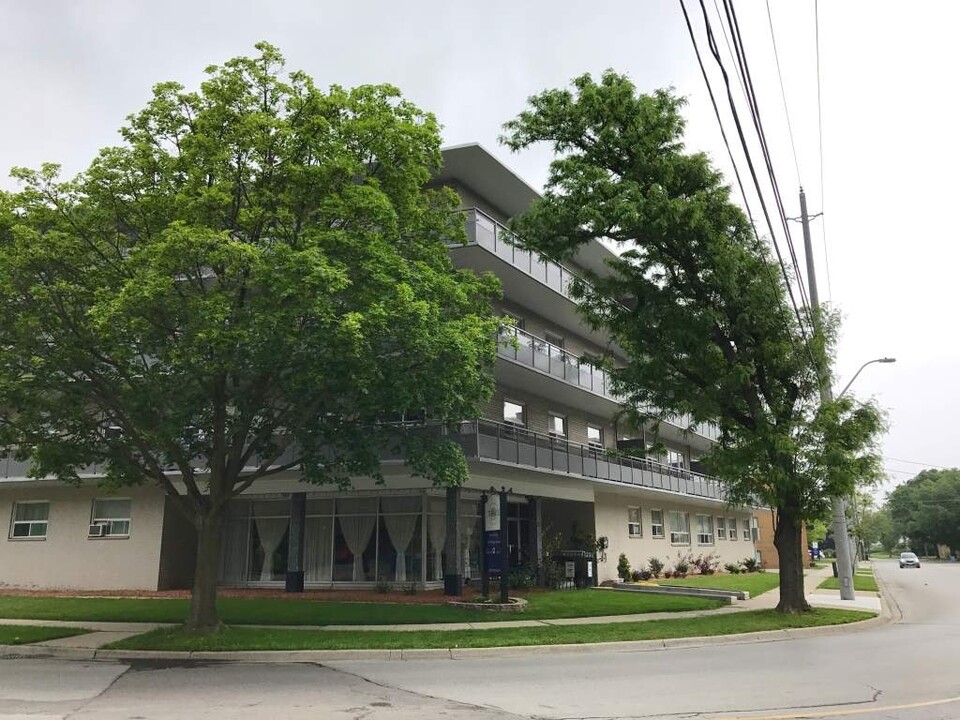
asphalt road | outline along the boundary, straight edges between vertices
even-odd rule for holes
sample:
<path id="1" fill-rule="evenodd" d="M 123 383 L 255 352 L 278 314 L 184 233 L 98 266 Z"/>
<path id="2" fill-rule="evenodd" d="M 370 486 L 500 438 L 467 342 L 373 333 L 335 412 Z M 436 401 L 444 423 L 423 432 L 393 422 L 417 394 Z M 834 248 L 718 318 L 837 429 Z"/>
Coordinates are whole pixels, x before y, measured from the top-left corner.
<path id="1" fill-rule="evenodd" d="M 926 564 L 919 570 L 900 570 L 894 562 L 879 562 L 876 571 L 896 601 L 895 620 L 887 625 L 829 636 L 648 651 L 546 651 L 542 654 L 452 661 L 440 660 L 273 665 L 220 663 L 203 665 L 84 662 L 21 659 L 0 661 L 0 719 L 60 720 L 64 718 L 97 718 L 101 720 L 158 720 L 162 718 L 350 718 L 356 720 L 539 718 L 777 718 L 855 718 L 893 720 L 960 720 L 960 564 Z"/>

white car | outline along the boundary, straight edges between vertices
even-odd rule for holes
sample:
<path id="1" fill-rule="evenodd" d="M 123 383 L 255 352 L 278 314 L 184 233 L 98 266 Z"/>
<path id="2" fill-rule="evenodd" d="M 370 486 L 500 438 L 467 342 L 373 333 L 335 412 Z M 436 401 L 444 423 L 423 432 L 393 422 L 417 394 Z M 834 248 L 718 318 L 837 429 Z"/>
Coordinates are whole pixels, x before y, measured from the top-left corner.
<path id="1" fill-rule="evenodd" d="M 913 567 L 920 568 L 920 561 L 916 554 L 911 552 L 904 552 L 900 554 L 899 561 L 899 565 L 901 569 L 907 567 Z"/>

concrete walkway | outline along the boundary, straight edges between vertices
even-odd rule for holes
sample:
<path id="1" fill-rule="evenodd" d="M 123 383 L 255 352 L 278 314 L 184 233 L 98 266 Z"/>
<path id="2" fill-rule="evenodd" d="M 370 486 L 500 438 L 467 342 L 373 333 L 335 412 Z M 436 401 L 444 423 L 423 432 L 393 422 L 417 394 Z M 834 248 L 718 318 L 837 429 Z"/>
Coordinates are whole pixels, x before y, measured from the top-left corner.
<path id="1" fill-rule="evenodd" d="M 609 616 L 531 620 L 508 620 L 484 622 L 375 625 L 334 625 L 316 626 L 294 625 L 248 625 L 247 627 L 284 629 L 315 632 L 334 631 L 370 631 L 393 632 L 448 631 L 591 625 L 617 623 L 651 622 L 660 620 L 693 618 L 775 608 L 779 601 L 779 590 L 775 588 L 747 601 L 735 601 L 730 605 L 710 610 L 675 612 L 665 612 Z M 97 622 L 18 619 L 0 619 L 0 625 L 27 625 L 53 627 L 81 628 L 90 631 L 85 634 L 34 643 L 35 646 L 57 649 L 94 650 L 130 636 L 173 625 L 165 623 Z M 861 610 L 879 613 L 881 609 L 880 598 L 874 593 L 858 593 L 855 601 L 841 601 L 839 591 L 821 590 L 816 587 L 826 578 L 833 575 L 829 567 L 806 571 L 804 584 L 807 601 L 814 606 Z"/>

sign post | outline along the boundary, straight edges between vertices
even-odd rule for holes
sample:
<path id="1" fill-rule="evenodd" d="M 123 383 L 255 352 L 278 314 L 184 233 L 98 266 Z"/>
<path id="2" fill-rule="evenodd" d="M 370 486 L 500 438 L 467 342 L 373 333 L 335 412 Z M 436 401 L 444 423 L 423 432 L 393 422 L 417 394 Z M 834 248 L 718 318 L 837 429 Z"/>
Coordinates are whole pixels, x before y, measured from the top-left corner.
<path id="1" fill-rule="evenodd" d="M 500 568 L 500 600 L 501 604 L 505 604 L 509 603 L 508 590 L 509 551 L 508 526 L 507 518 L 508 514 L 507 490 L 502 486 L 499 501 L 500 527 L 500 551 L 501 555 Z"/>

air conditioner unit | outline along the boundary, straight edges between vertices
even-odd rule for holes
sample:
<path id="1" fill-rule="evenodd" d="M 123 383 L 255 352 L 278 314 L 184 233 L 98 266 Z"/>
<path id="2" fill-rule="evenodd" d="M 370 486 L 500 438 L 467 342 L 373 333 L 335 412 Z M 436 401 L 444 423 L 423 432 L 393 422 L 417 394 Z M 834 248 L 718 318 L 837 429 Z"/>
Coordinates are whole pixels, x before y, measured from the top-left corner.
<path id="1" fill-rule="evenodd" d="M 88 529 L 88 537 L 103 537 L 106 535 L 107 525 L 100 523 L 96 524 L 91 524 Z"/>

